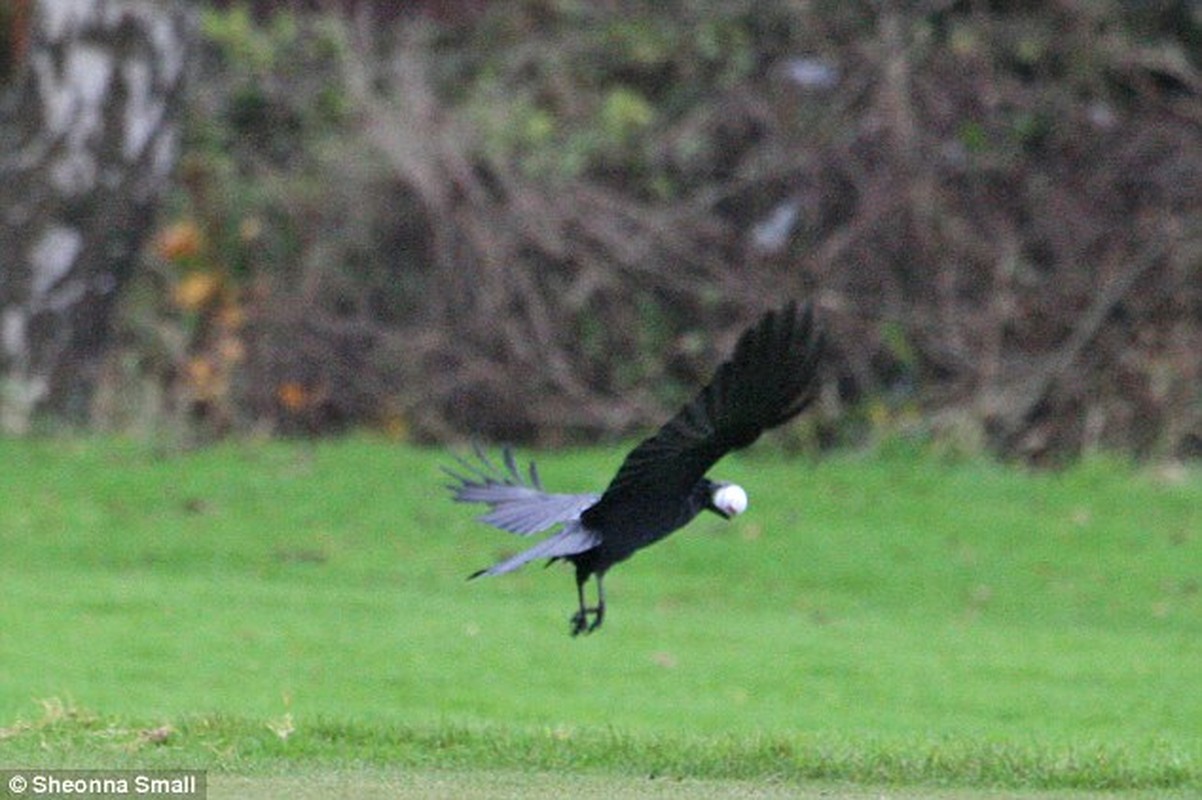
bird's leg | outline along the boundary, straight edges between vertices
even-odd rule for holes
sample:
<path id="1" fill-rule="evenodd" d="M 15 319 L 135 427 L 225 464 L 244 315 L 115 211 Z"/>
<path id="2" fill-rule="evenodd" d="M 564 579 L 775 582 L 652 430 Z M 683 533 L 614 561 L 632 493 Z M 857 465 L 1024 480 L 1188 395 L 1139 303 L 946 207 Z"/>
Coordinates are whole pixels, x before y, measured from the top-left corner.
<path id="1" fill-rule="evenodd" d="M 579 607 L 577 612 L 570 617 L 571 635 L 576 636 L 582 633 L 590 633 L 600 627 L 604 618 L 605 606 L 604 593 L 601 574 L 597 572 L 596 577 L 598 596 L 597 606 L 591 607 L 586 606 L 584 585 L 587 580 L 587 575 L 582 576 L 578 574 L 577 579 L 578 599 Z M 593 619 L 590 625 L 589 614 L 593 614 Z"/>
<path id="2" fill-rule="evenodd" d="M 576 636 L 588 629 L 588 614 L 590 610 L 586 607 L 584 592 L 584 585 L 588 577 L 577 572 L 577 579 L 578 603 L 578 611 L 570 618 L 571 630 L 571 635 Z"/>
<path id="3" fill-rule="evenodd" d="M 596 578 L 598 601 L 597 605 L 593 610 L 595 616 L 591 625 L 589 626 L 588 631 L 590 633 L 600 627 L 603 621 L 605 610 L 605 598 L 603 586 L 603 572 L 597 572 Z"/>

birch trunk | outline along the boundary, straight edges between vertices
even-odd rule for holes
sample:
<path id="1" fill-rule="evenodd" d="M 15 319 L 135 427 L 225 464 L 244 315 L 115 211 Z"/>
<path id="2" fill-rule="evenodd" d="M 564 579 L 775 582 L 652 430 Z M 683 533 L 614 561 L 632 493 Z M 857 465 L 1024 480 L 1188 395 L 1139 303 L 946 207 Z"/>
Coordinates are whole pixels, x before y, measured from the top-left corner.
<path id="1" fill-rule="evenodd" d="M 99 363 L 106 346 L 115 301 L 131 273 L 156 200 L 169 178 L 178 153 L 176 120 L 185 68 L 189 23 L 187 5 L 159 0 L 36 0 L 31 7 L 27 53 L 7 86 L 0 87 L 0 431 L 23 433 L 41 416 L 76 424 L 86 422 Z"/>

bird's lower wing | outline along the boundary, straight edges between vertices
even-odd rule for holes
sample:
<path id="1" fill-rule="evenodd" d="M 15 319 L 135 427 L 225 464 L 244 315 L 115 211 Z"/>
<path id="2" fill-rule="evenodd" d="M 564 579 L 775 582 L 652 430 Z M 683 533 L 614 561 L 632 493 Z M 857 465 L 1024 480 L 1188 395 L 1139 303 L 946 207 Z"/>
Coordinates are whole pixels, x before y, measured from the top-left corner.
<path id="1" fill-rule="evenodd" d="M 472 574 L 470 578 L 508 573 L 531 561 L 546 558 L 559 558 L 581 553 L 600 544 L 600 537 L 576 523 L 565 525 L 563 530 L 549 537 L 533 547 L 500 562 L 491 567 Z"/>
<path id="2" fill-rule="evenodd" d="M 598 500 L 599 495 L 551 493 L 543 491 L 536 468 L 530 463 L 528 478 L 522 475 L 517 468 L 512 451 L 507 448 L 503 450 L 503 467 L 493 463 L 481 449 L 476 448 L 476 463 L 459 458 L 459 469 L 443 468 L 455 482 L 447 486 L 457 502 L 485 503 L 491 510 L 478 519 L 482 522 L 519 535 L 529 535 L 547 530 L 556 525 L 578 519 L 581 513 Z"/>
<path id="3" fill-rule="evenodd" d="M 546 530 L 557 524 L 570 522 L 579 518 L 580 514 L 598 500 L 599 494 L 550 494 L 537 492 L 533 495 L 489 501 L 493 510 L 477 518 L 482 522 L 519 535 L 528 535 Z"/>

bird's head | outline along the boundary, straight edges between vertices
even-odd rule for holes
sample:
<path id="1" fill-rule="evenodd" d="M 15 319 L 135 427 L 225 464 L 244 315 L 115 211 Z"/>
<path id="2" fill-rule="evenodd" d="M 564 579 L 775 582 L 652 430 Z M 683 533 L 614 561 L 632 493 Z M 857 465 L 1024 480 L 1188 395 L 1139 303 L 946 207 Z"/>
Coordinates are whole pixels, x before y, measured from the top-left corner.
<path id="1" fill-rule="evenodd" d="M 706 506 L 707 509 L 725 518 L 730 519 L 744 512 L 748 505 L 748 496 L 744 489 L 736 484 L 725 482 L 713 482 L 709 500 Z"/>

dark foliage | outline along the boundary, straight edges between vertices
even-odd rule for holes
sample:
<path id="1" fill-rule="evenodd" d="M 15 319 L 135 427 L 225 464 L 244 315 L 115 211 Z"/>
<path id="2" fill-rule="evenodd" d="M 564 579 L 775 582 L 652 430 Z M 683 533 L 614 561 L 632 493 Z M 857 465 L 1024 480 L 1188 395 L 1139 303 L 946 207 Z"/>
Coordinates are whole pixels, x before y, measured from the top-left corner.
<path id="1" fill-rule="evenodd" d="M 846 440 L 863 428 L 913 426 L 941 440 L 1035 459 L 1058 458 L 1098 446 L 1144 453 L 1196 454 L 1202 447 L 1202 30 L 1194 4 L 934 3 L 887 11 L 869 3 L 625 2 L 595 4 L 499 3 L 440 22 L 406 20 L 397 28 L 338 27 L 324 51 L 308 33 L 274 45 L 272 61 L 249 74 L 227 44 L 207 67 L 206 118 L 225 121 L 220 170 L 197 148 L 194 164 L 244 206 L 204 212 L 202 219 L 254 215 L 268 230 L 250 253 L 234 245 L 225 258 L 247 291 L 247 353 L 238 403 L 249 419 L 312 432 L 395 417 L 414 436 L 560 440 L 642 430 L 697 382 L 746 322 L 787 296 L 814 300 L 831 334 L 827 390 L 810 433 L 821 442 Z M 278 388 L 297 380 L 323 400 L 299 425 L 280 405 Z"/>

